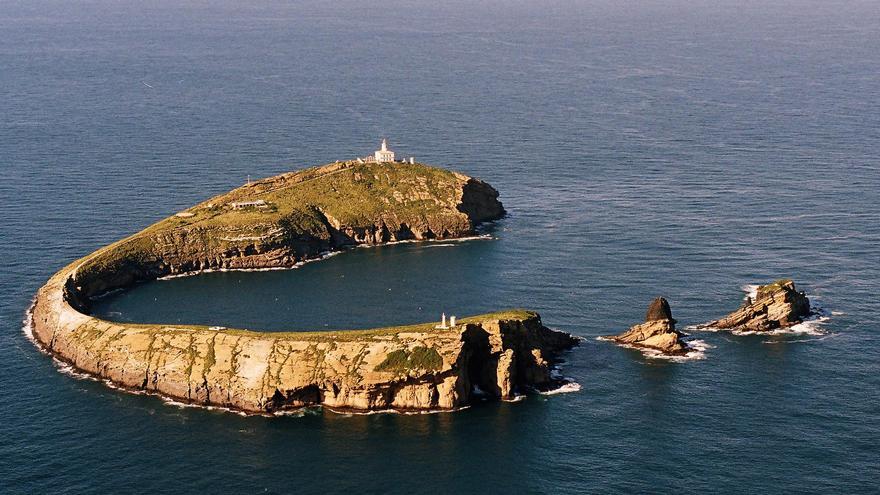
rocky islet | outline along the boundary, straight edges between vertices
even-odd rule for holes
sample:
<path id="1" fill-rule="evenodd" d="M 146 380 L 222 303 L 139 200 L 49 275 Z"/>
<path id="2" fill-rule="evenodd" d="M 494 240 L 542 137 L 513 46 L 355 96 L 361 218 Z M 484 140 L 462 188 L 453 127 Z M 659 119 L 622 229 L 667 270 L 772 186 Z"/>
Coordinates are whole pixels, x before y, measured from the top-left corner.
<path id="1" fill-rule="evenodd" d="M 625 332 L 608 338 L 620 344 L 643 348 L 654 349 L 670 355 L 685 354 L 688 350 L 688 346 L 682 339 L 683 334 L 676 330 L 675 326 L 677 322 L 673 317 L 668 301 L 662 297 L 657 297 L 650 304 L 646 313 L 645 322 L 633 326 Z"/>
<path id="2" fill-rule="evenodd" d="M 782 279 L 768 284 L 760 286 L 756 289 L 754 298 L 748 296 L 740 308 L 720 319 L 708 322 L 697 327 L 703 329 L 714 329 L 735 330 L 757 332 L 767 332 L 782 328 L 788 328 L 801 322 L 812 314 L 811 304 L 805 293 L 797 290 L 793 281 L 789 279 Z"/>

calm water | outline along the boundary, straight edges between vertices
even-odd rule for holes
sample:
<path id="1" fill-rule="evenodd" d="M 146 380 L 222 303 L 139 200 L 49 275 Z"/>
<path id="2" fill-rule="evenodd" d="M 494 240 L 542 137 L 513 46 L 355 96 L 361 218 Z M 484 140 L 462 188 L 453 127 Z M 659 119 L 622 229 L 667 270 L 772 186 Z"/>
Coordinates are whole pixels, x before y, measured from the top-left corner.
<path id="1" fill-rule="evenodd" d="M 212 492 L 255 493 L 313 492 L 395 493 L 534 492 L 875 492 L 880 491 L 880 358 L 876 337 L 880 320 L 880 11 L 875 2 L 649 2 L 615 8 L 614 2 L 401 2 L 370 5 L 269 2 L 60 2 L 0 0 L 0 252 L 0 486 L 2 493 Z M 271 419 L 170 406 L 153 397 L 127 395 L 62 373 L 23 336 L 21 321 L 36 288 L 65 263 L 247 179 L 368 153 L 385 134 L 397 152 L 484 178 L 499 189 L 510 216 L 492 228 L 493 239 L 459 244 L 358 249 L 290 272 L 220 273 L 148 284 L 101 302 L 101 314 L 120 320 L 227 324 L 272 329 L 348 328 L 422 321 L 444 311 L 461 315 L 514 305 L 538 309 L 547 324 L 587 338 L 570 356 L 564 372 L 582 385 L 581 392 L 529 398 L 514 404 L 484 404 L 456 414 L 344 416 L 326 413 Z M 738 306 L 745 285 L 791 276 L 831 318 L 808 333 L 774 337 L 698 336 L 711 346 L 701 361 L 663 362 L 593 339 L 639 321 L 650 298 L 665 294 L 682 325 L 705 321 Z"/>

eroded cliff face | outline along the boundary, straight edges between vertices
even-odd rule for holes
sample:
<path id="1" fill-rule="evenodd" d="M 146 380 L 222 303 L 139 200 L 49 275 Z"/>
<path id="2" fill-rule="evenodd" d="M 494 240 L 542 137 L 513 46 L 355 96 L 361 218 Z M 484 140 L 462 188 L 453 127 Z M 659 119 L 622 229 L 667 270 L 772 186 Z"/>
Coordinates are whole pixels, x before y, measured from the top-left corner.
<path id="1" fill-rule="evenodd" d="M 523 312 L 469 318 L 455 328 L 438 330 L 426 325 L 400 328 L 393 331 L 365 331 L 306 333 L 265 333 L 178 326 L 120 324 L 102 321 L 69 310 L 56 319 L 50 306 L 39 299 L 34 315 L 36 336 L 47 348 L 79 369 L 107 379 L 120 386 L 157 393 L 198 404 L 222 406 L 257 413 L 268 413 L 318 404 L 338 409 L 371 410 L 431 410 L 454 409 L 471 403 L 475 384 L 495 398 L 512 398 L 515 392 L 551 386 L 548 358 L 576 344 L 574 339 L 545 328 L 537 315 Z"/>
<path id="2" fill-rule="evenodd" d="M 520 310 L 462 319 L 456 328 L 438 329 L 431 324 L 361 331 L 269 333 L 211 327 L 112 323 L 89 316 L 89 298 L 143 280 L 206 269 L 288 267 L 326 252 L 358 244 L 378 244 L 400 240 L 462 237 L 473 234 L 477 223 L 504 215 L 497 193 L 490 185 L 463 175 L 423 166 L 342 163 L 259 181 L 193 207 L 67 266 L 39 290 L 33 311 L 34 337 L 48 350 L 73 366 L 127 388 L 159 393 L 185 401 L 264 413 L 317 404 L 340 409 L 454 409 L 470 403 L 476 386 L 494 398 L 511 398 L 517 391 L 552 386 L 549 365 L 554 356 L 576 344 L 574 337 L 545 328 L 537 314 Z"/>

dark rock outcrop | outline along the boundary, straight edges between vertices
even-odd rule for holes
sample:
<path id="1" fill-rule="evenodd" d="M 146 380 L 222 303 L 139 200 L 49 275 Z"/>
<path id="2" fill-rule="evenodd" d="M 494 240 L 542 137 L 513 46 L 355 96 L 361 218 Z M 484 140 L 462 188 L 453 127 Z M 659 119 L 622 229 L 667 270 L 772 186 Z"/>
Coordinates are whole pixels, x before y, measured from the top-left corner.
<path id="1" fill-rule="evenodd" d="M 674 323 L 677 321 L 673 319 L 671 309 L 666 299 L 662 297 L 658 297 L 651 302 L 646 313 L 645 321 L 648 322 L 658 320 L 669 320 Z"/>
<path id="2" fill-rule="evenodd" d="M 809 300 L 804 292 L 797 291 L 793 280 L 783 279 L 772 283 L 758 287 L 754 300 L 747 298 L 741 307 L 723 318 L 700 325 L 699 328 L 712 328 L 764 332 L 792 326 L 802 321 L 811 314 L 811 308 Z"/>
<path id="3" fill-rule="evenodd" d="M 682 334 L 675 329 L 676 320 L 672 317 L 672 313 L 666 298 L 658 297 L 651 302 L 648 309 L 645 322 L 632 327 L 624 333 L 609 338 L 617 343 L 658 350 L 668 354 L 679 354 L 686 353 L 688 349 L 687 345 L 681 340 Z"/>

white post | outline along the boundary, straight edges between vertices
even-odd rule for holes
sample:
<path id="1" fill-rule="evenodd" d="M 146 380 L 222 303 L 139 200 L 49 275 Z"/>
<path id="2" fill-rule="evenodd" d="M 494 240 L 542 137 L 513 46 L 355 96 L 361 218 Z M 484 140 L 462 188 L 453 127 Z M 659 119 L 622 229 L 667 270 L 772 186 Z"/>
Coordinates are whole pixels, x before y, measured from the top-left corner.
<path id="1" fill-rule="evenodd" d="M 455 327 L 456 323 L 456 315 L 455 317 L 454 315 L 450 317 L 450 325 L 451 327 Z"/>
<path id="2" fill-rule="evenodd" d="M 445 313 L 446 312 L 442 313 L 442 317 L 441 328 L 446 328 L 447 326 L 446 317 Z"/>

